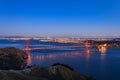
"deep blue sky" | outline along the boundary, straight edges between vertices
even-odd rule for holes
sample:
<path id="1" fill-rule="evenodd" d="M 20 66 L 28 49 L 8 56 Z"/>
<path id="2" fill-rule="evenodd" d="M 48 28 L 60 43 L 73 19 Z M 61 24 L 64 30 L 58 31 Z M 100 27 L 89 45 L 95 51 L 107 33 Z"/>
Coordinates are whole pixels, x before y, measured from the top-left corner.
<path id="1" fill-rule="evenodd" d="M 92 36 L 99 37 L 120 37 L 120 0 L 0 0 L 0 35 L 11 36 L 41 36 L 45 37 L 50 36 L 58 36 L 81 37 L 85 36 L 94 37 Z"/>

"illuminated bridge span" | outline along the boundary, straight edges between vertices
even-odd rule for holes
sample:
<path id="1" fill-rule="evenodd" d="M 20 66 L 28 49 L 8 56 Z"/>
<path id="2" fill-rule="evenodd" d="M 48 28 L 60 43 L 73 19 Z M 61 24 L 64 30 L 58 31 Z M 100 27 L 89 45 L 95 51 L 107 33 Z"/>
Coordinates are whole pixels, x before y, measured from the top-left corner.
<path id="1" fill-rule="evenodd" d="M 86 42 L 85 46 L 83 45 L 78 46 L 80 45 L 76 46 L 77 45 L 68 46 L 52 46 L 44 47 L 32 48 L 29 47 L 29 39 L 26 39 L 26 48 L 24 50 L 28 51 L 33 50 L 45 50 L 56 49 L 69 48 L 83 48 L 88 49 L 89 48 L 88 41 L 87 39 Z"/>
<path id="2" fill-rule="evenodd" d="M 84 46 L 49 46 L 51 47 L 39 48 L 27 48 L 24 50 L 44 50 L 55 49 L 68 48 L 87 48 Z"/>

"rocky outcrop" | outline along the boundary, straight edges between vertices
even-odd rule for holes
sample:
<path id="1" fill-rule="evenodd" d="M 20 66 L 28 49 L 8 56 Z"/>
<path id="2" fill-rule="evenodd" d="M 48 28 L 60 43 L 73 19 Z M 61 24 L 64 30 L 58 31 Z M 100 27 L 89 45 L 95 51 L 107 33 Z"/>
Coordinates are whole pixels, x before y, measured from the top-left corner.
<path id="1" fill-rule="evenodd" d="M 27 55 L 24 51 L 17 49 L 13 47 L 8 47 L 6 48 L 0 48 L 0 69 L 6 69 L 4 70 L 9 69 L 20 69 L 24 68 L 24 67 L 26 63 L 25 59 L 26 60 L 27 59 Z"/>
<path id="2" fill-rule="evenodd" d="M 94 80 L 94 79 L 78 73 L 77 72 L 65 67 L 60 65 L 55 65 L 57 66 L 45 67 L 35 66 L 25 70 L 18 70 L 20 71 L 14 70 L 8 70 L 10 71 L 2 70 L 0 72 L 0 80 Z"/>

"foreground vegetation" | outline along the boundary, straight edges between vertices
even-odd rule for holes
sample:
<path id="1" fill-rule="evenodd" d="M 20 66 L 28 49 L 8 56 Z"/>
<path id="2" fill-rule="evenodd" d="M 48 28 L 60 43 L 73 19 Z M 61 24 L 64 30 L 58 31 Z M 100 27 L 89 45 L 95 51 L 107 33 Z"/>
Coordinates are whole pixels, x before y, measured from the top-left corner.
<path id="1" fill-rule="evenodd" d="M 56 65 L 56 66 L 47 67 L 35 66 L 25 70 L 0 70 L 0 80 L 94 80 L 93 78 L 89 77 L 86 76 L 78 73 L 77 72 L 70 69 L 66 67 L 60 65 Z"/>

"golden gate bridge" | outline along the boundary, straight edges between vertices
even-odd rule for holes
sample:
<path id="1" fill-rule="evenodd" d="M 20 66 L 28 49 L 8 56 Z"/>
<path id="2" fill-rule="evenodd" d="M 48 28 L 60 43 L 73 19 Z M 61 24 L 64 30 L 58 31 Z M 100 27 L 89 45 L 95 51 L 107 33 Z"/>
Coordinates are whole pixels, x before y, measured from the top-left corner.
<path id="1" fill-rule="evenodd" d="M 30 48 L 30 44 L 29 43 L 30 39 L 28 38 L 26 38 L 26 48 L 22 50 L 28 51 L 35 50 L 46 50 L 57 49 L 61 49 L 65 48 L 63 49 L 67 48 L 65 49 L 72 48 L 85 48 L 88 53 L 89 51 L 89 46 L 90 48 L 89 44 L 88 39 L 86 39 L 85 44 L 86 45 L 78 45 L 64 46 L 54 46 L 40 47 L 34 48 Z"/>
<path id="2" fill-rule="evenodd" d="M 61 49 L 65 48 L 69 49 L 67 48 L 82 48 L 86 49 L 79 52 L 85 52 L 86 53 L 86 57 L 88 60 L 89 56 L 90 51 L 91 52 L 95 52 L 97 50 L 89 50 L 89 46 L 90 48 L 89 44 L 88 39 L 86 39 L 85 44 L 86 45 L 78 45 L 64 46 L 54 46 L 42 47 L 34 48 L 30 48 L 30 44 L 29 43 L 30 39 L 26 39 L 26 48 L 22 50 L 26 51 L 28 58 L 28 63 L 27 61 L 28 64 L 26 65 L 31 65 L 31 59 L 30 52 L 28 51 L 37 50 L 48 50 L 55 49 L 59 49 L 63 48 Z M 49 55 L 46 57 L 52 58 L 58 56 L 64 55 L 65 57 L 65 54 L 60 54 L 62 55 Z M 40 56 L 40 58 L 44 58 L 47 56 Z M 78 55 L 78 53 L 74 53 L 74 55 Z M 73 55 L 72 53 L 71 55 Z M 70 55 L 70 54 L 69 53 L 69 55 Z"/>

